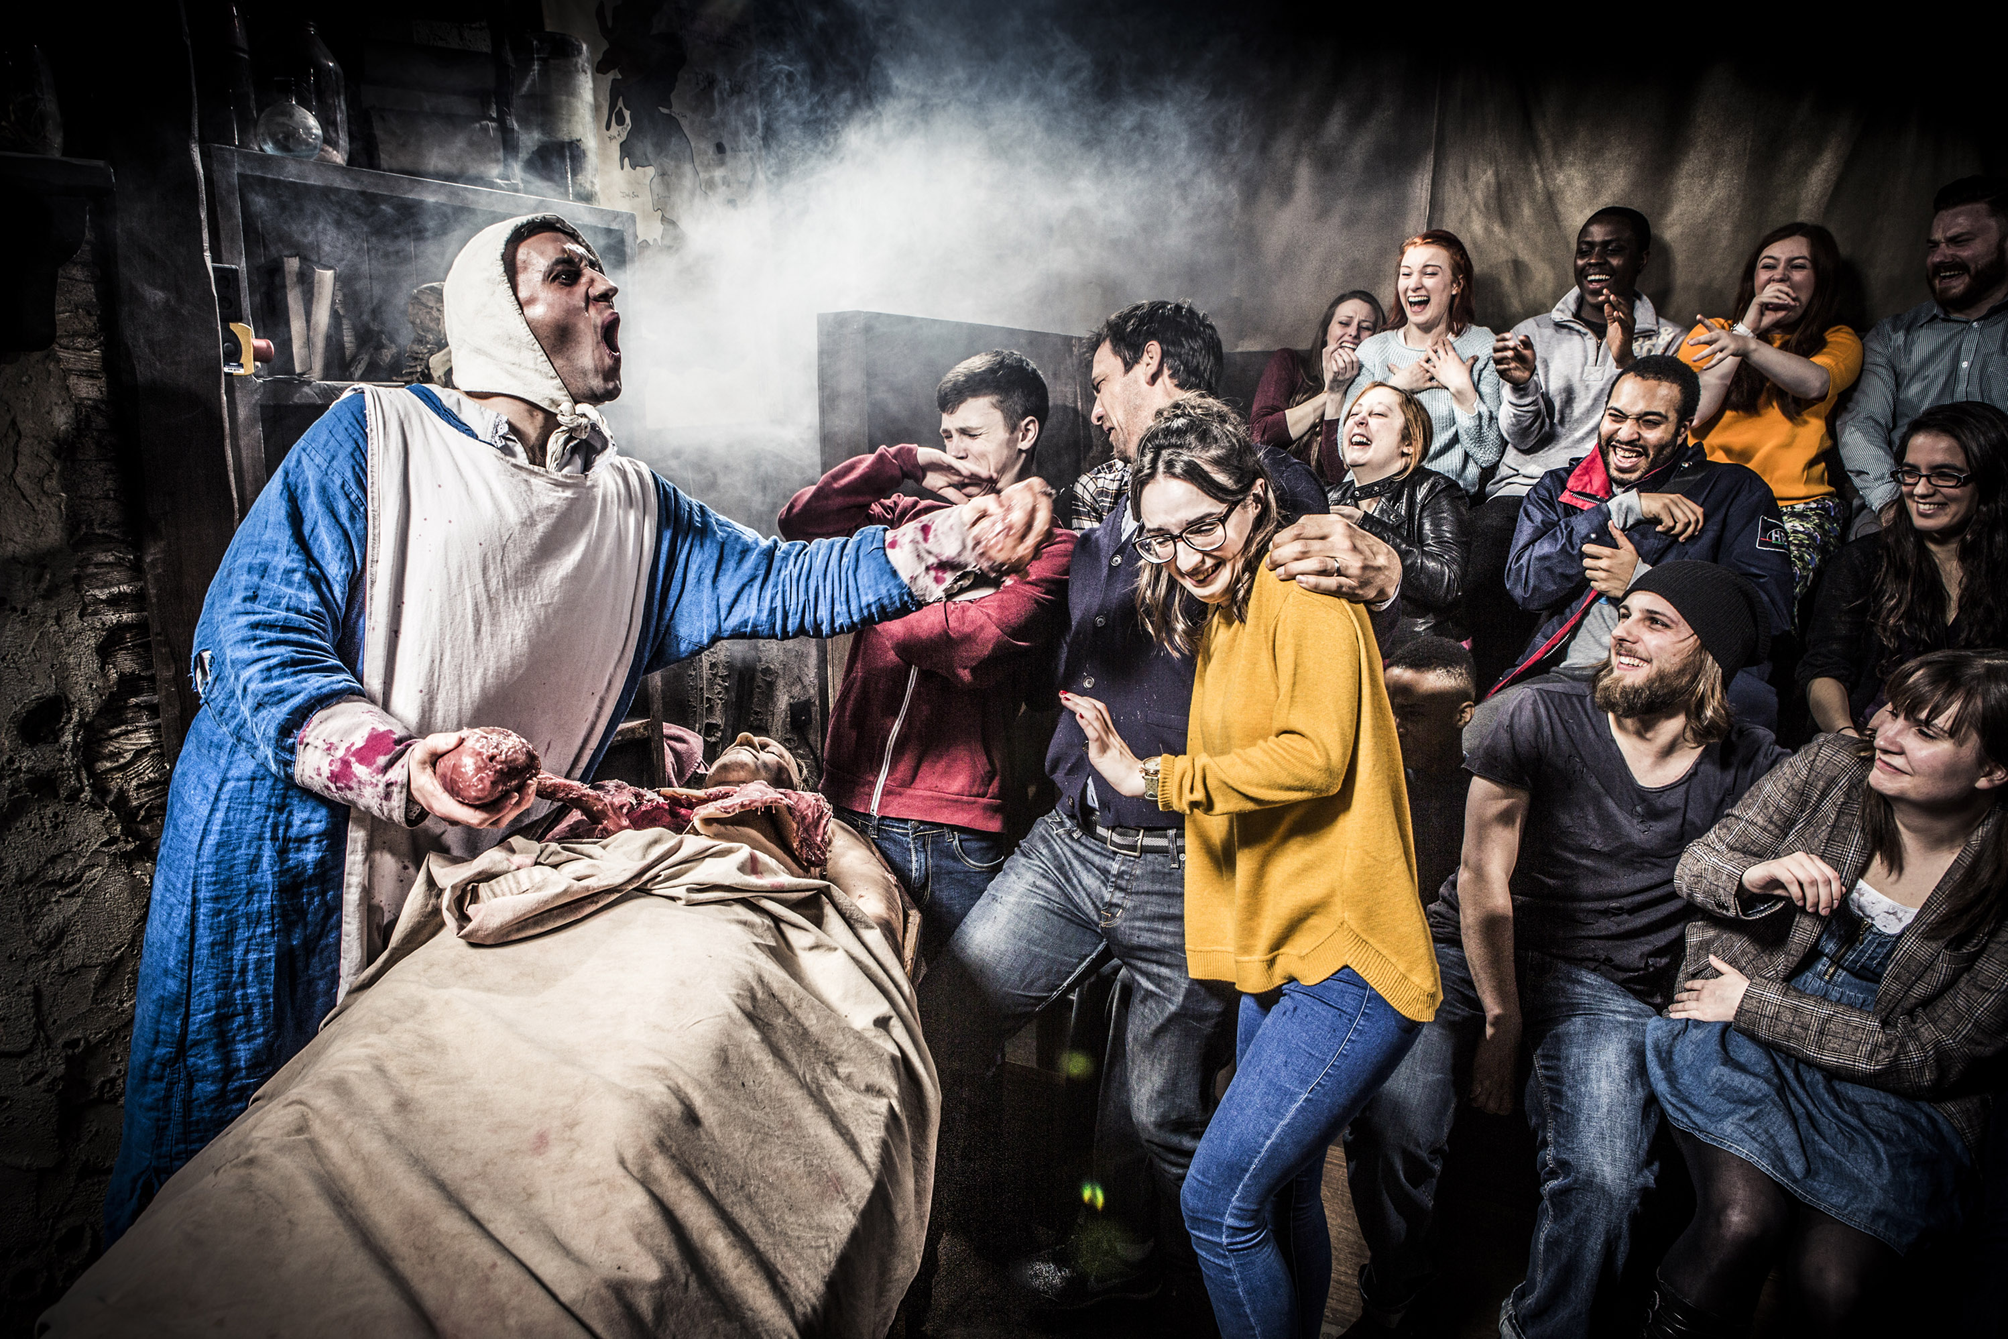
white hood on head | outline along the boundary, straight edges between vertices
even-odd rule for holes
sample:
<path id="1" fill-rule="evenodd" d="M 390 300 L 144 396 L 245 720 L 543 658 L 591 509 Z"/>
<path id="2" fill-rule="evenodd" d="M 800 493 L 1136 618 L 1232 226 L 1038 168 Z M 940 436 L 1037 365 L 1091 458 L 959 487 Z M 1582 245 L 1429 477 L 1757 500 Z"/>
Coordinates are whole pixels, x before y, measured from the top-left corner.
<path id="1" fill-rule="evenodd" d="M 511 244 L 532 233 L 554 229 L 578 241 L 598 261 L 592 247 L 575 227 L 556 214 L 536 214 L 506 220 L 482 229 L 458 252 L 444 285 L 444 327 L 450 349 L 454 388 L 472 394 L 505 394 L 542 406 L 559 416 L 561 435 L 584 439 L 590 429 L 604 432 L 604 422 L 591 406 L 575 404 L 539 341 L 529 328 L 513 289 L 513 279 L 505 264 Z"/>

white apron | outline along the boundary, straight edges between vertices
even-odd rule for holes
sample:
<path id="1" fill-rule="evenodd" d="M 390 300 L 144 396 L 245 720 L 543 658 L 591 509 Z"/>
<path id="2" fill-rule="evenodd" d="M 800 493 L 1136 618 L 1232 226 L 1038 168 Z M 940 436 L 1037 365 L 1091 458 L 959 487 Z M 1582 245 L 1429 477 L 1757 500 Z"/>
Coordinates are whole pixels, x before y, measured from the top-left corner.
<path id="1" fill-rule="evenodd" d="M 419 735 L 471 726 L 505 726 L 532 742 L 550 772 L 576 778 L 608 729 L 637 652 L 658 529 L 655 486 L 649 469 L 609 448 L 586 474 L 557 474 L 509 457 L 451 424 L 412 391 L 358 387 L 365 399 L 369 449 L 364 631 L 359 677 L 367 698 Z M 450 826 L 430 817 L 415 830 L 388 824 L 352 808 L 345 858 L 339 993 L 377 956 L 427 853 L 469 857 L 499 842 L 503 832 Z"/>

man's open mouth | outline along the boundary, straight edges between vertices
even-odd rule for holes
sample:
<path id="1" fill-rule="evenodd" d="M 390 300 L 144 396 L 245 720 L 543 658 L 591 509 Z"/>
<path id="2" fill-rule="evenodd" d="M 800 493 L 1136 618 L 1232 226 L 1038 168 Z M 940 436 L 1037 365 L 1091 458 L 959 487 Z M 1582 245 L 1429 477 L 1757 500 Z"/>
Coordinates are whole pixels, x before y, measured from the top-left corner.
<path id="1" fill-rule="evenodd" d="M 1647 452 L 1641 447 L 1613 443 L 1609 449 L 1611 464 L 1627 472 L 1644 465 L 1648 458 Z"/>

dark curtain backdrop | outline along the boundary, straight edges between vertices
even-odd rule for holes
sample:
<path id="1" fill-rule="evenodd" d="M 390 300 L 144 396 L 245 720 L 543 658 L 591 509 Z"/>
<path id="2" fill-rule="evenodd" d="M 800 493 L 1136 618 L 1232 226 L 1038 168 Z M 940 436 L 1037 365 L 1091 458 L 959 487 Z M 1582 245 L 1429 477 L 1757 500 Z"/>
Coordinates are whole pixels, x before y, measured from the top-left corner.
<path id="1" fill-rule="evenodd" d="M 1244 238 L 1233 296 L 1217 305 L 1231 346 L 1303 345 L 1331 293 L 1358 286 L 1390 298 L 1399 241 L 1425 227 L 1448 228 L 1463 238 L 1477 266 L 1479 319 L 1498 330 L 1548 308 L 1573 284 L 1570 261 L 1576 230 L 1600 206 L 1623 203 L 1647 213 L 1656 235 L 1643 287 L 1668 321 L 1728 313 L 1741 264 L 1764 231 L 1795 218 L 1822 223 L 1835 233 L 1847 265 L 1847 315 L 1862 325 L 1925 300 L 1921 258 L 1933 191 L 1958 176 L 2008 167 L 1996 118 L 1978 115 L 1899 63 L 1878 76 L 1831 75 L 1781 87 L 1770 68 L 1726 61 L 1692 66 L 1677 61 L 1621 79 L 1587 79 L 1501 53 L 1499 58 L 1430 74 L 1371 53 L 1284 70 L 1265 84 L 1262 139 L 1243 187 L 1237 233 Z"/>

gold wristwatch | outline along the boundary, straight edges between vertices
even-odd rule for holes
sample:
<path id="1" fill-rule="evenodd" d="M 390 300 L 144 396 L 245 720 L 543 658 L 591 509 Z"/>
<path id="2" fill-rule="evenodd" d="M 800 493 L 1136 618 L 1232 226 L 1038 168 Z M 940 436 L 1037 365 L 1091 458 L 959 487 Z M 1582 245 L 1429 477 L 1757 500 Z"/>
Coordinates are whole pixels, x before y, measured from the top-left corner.
<path id="1" fill-rule="evenodd" d="M 1155 801 L 1158 795 L 1163 761 L 1162 755 L 1150 757 L 1141 763 L 1139 769 L 1145 785 L 1145 796 Z"/>

